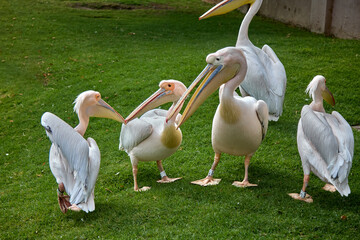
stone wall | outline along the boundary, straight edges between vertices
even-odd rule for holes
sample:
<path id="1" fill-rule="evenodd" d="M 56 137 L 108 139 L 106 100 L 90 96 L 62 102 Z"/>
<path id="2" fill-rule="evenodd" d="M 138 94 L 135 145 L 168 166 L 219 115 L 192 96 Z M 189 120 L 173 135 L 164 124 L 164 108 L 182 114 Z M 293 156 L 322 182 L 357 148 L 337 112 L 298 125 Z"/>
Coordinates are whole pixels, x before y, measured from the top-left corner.
<path id="1" fill-rule="evenodd" d="M 323 33 L 327 35 L 332 35 L 339 38 L 352 39 L 360 39 L 360 0 L 264 0 L 259 12 L 259 14 L 282 22 L 306 28 L 313 32 L 319 33 Z"/>
<path id="2" fill-rule="evenodd" d="M 273 19 L 289 24 L 305 28 L 313 32 L 337 37 L 347 39 L 360 39 L 360 0 L 264 0 L 258 14 Z M 203 0 L 214 5 L 221 0 Z M 247 11 L 248 7 L 245 6 L 240 9 L 244 14 Z"/>

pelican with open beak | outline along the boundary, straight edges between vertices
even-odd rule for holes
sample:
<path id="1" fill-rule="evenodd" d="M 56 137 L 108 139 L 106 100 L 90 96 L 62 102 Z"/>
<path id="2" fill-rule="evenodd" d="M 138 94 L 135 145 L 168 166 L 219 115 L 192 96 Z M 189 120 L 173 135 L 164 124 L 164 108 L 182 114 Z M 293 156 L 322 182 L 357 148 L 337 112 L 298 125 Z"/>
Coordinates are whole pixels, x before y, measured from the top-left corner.
<path id="1" fill-rule="evenodd" d="M 194 81 L 180 99 L 170 115 L 175 114 L 185 101 L 185 99 L 200 81 L 204 78 L 188 103 L 183 113 L 178 126 L 188 119 L 209 96 L 219 88 L 219 99 L 220 101 L 213 119 L 212 130 L 212 145 L 215 155 L 213 164 L 206 178 L 192 182 L 201 186 L 214 185 L 219 183 L 221 179 L 213 179 L 215 169 L 219 162 L 222 153 L 226 153 L 237 156 L 245 156 L 245 173 L 243 181 L 236 181 L 232 184 L 239 187 L 257 186 L 248 182 L 248 168 L 251 158 L 258 148 L 265 136 L 268 125 L 268 109 L 265 102 L 249 96 L 243 98 L 237 95 L 235 90 L 244 79 L 247 69 L 247 64 L 246 59 L 242 50 L 234 47 L 227 47 L 207 56 L 206 60 L 208 64 L 205 68 Z"/>
<path id="2" fill-rule="evenodd" d="M 168 102 L 174 102 L 168 111 L 171 111 L 179 99 L 186 90 L 185 86 L 182 82 L 175 80 L 162 80 L 159 85 L 160 89 L 158 90 L 142 103 L 125 119 L 126 124 L 123 124 L 120 135 L 120 150 L 125 150 L 129 156 L 131 160 L 133 170 L 134 186 L 134 191 L 145 191 L 150 189 L 150 187 L 146 187 L 139 188 L 137 183 L 138 161 L 156 161 L 162 179 L 157 182 L 162 183 L 167 183 L 176 181 L 181 178 L 169 178 L 166 174 L 161 161 L 176 152 L 182 141 L 182 135 L 181 130 L 177 128 L 177 121 L 181 118 L 180 112 L 182 104 L 178 106 L 170 118 L 167 110 L 153 109 Z M 136 117 L 141 116 L 140 119 Z"/>

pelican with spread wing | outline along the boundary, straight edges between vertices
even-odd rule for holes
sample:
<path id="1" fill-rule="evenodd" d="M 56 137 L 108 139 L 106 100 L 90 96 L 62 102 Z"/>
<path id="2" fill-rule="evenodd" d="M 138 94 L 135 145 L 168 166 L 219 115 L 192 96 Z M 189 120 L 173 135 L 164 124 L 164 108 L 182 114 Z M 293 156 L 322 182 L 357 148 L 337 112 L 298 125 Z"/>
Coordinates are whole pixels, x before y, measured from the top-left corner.
<path id="1" fill-rule="evenodd" d="M 169 178 L 166 174 L 161 161 L 176 152 L 182 141 L 182 134 L 180 129 L 177 129 L 177 122 L 181 115 L 179 114 L 182 104 L 174 114 L 169 118 L 168 111 L 160 109 L 153 109 L 161 105 L 170 102 L 174 104 L 170 107 L 169 112 L 171 111 L 178 100 L 186 90 L 186 86 L 182 82 L 175 80 L 162 80 L 159 85 L 160 89 L 153 94 L 136 108 L 126 119 L 126 124 L 123 124 L 120 135 L 120 140 L 119 149 L 127 152 L 131 160 L 133 170 L 134 186 L 134 191 L 145 191 L 151 188 L 147 186 L 139 188 L 137 183 L 138 161 L 156 161 L 162 179 L 157 182 L 162 183 L 167 183 L 176 181 L 181 178 Z M 141 116 L 140 119 L 136 117 Z"/>
<path id="2" fill-rule="evenodd" d="M 312 197 L 305 191 L 308 184 L 311 172 L 318 176 L 322 181 L 327 182 L 323 189 L 333 192 L 338 191 L 343 196 L 350 194 L 350 189 L 348 183 L 348 176 L 351 168 L 354 149 L 354 139 L 352 129 L 345 119 L 336 110 L 330 114 L 326 113 L 323 106 L 323 99 L 331 105 L 336 104 L 333 96 L 326 86 L 326 79 L 319 75 L 314 77 L 308 86 L 306 91 L 313 100 L 310 105 L 306 105 L 302 108 L 301 117 L 298 124 L 297 139 L 298 150 L 301 158 L 304 175 L 303 184 L 300 194 L 294 193 L 288 194 L 295 199 L 313 203 Z"/>
<path id="3" fill-rule="evenodd" d="M 90 212 L 95 210 L 94 193 L 94 189 L 98 174 L 100 165 L 100 151 L 94 139 L 90 138 L 86 139 L 83 137 L 88 126 L 90 117 L 98 117 L 109 118 L 121 122 L 125 121 L 121 115 L 115 111 L 112 107 L 102 100 L 99 92 L 90 90 L 82 93 L 76 97 L 74 109 L 79 118 L 79 124 L 74 128 L 55 115 L 49 112 L 44 113 L 41 118 L 41 124 L 45 129 L 47 135 L 52 143 L 49 155 L 49 164 L 52 172 L 58 184 L 58 202 L 62 212 L 66 213 L 68 209 L 75 211 L 81 211 Z M 64 191 L 68 194 L 64 196 Z"/>
<path id="4" fill-rule="evenodd" d="M 269 120 L 277 121 L 283 111 L 283 105 L 287 81 L 285 69 L 283 65 L 273 50 L 266 44 L 260 49 L 252 44 L 248 36 L 248 30 L 251 21 L 260 8 L 263 0 L 224 0 L 216 5 L 208 11 L 202 15 L 199 20 L 227 13 L 246 4 L 250 4 L 250 7 L 241 24 L 236 45 L 236 47 L 241 49 L 245 55 L 248 67 L 245 78 L 240 85 L 240 89 L 242 96 L 251 96 L 259 100 L 264 100 L 267 104 L 269 111 Z"/>

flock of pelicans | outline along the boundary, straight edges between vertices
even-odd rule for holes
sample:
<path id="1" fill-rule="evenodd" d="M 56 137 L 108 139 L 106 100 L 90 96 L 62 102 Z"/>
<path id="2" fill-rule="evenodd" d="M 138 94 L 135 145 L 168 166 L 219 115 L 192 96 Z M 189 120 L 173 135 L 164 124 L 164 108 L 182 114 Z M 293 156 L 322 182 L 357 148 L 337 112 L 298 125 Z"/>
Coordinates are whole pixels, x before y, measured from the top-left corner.
<path id="1" fill-rule="evenodd" d="M 138 161 L 156 161 L 162 179 L 157 182 L 168 183 L 181 179 L 167 177 L 161 161 L 175 153 L 182 141 L 182 134 L 179 128 L 213 92 L 219 89 L 219 104 L 213 119 L 212 130 L 212 144 L 215 154 L 213 163 L 206 178 L 192 182 L 203 186 L 219 184 L 220 180 L 213 178 L 214 172 L 222 153 L 245 157 L 245 172 L 243 181 L 236 181 L 232 184 L 238 187 L 257 186 L 248 181 L 248 168 L 251 158 L 260 145 L 266 134 L 269 120 L 277 121 L 281 117 L 286 85 L 286 73 L 283 65 L 269 46 L 265 45 L 260 49 L 253 45 L 247 36 L 250 22 L 261 6 L 263 0 L 224 0 L 202 15 L 200 19 L 226 13 L 250 2 L 251 6 L 241 25 L 237 42 L 235 47 L 227 47 L 208 55 L 206 59 L 207 65 L 204 69 L 188 88 L 180 81 L 172 80 L 164 80 L 160 82 L 158 90 L 142 103 L 125 119 L 103 100 L 99 92 L 93 91 L 85 91 L 78 96 L 75 101 L 74 111 L 78 114 L 79 124 L 74 129 L 52 113 L 46 112 L 41 119 L 41 123 L 52 143 L 49 156 L 50 168 L 58 184 L 58 200 L 61 211 L 65 213 L 67 210 L 91 212 L 95 210 L 94 189 L 100 166 L 100 151 L 94 139 L 83 139 L 90 117 L 98 117 L 109 118 L 123 123 L 121 131 L 119 148 L 127 152 L 131 160 L 132 165 L 135 191 L 147 191 L 150 187 L 139 188 L 137 181 Z M 333 106 L 335 103 L 334 98 L 326 86 L 326 79 L 319 75 L 311 81 L 306 90 L 313 100 L 310 104 L 303 107 L 298 125 L 297 144 L 302 163 L 304 175 L 303 185 L 300 194 L 294 193 L 289 194 L 292 198 L 310 202 L 314 200 L 305 192 L 311 171 L 326 183 L 324 189 L 333 192 L 337 190 L 343 197 L 349 195 L 348 175 L 351 168 L 354 148 L 354 139 L 352 129 L 343 117 L 334 110 L 331 115 L 324 112 L 323 99 Z M 201 83 L 189 101 L 182 115 L 179 114 L 187 97 L 200 81 Z M 154 108 L 168 102 L 174 102 L 168 111 Z M 234 91 L 239 87 L 242 98 Z"/>

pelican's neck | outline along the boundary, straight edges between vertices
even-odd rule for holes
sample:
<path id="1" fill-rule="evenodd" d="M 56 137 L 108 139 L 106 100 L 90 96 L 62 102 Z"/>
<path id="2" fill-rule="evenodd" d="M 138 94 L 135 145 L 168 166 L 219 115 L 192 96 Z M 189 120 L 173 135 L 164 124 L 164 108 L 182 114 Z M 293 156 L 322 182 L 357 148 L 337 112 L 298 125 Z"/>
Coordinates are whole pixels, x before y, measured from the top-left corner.
<path id="1" fill-rule="evenodd" d="M 310 105 L 311 109 L 314 111 L 322 112 L 325 113 L 325 110 L 323 106 L 323 99 L 320 88 L 319 90 L 318 88 L 313 94 L 312 96 L 313 100 Z"/>
<path id="2" fill-rule="evenodd" d="M 183 105 L 182 103 L 180 107 L 178 107 L 178 110 L 176 110 L 172 117 L 168 120 L 166 124 L 170 125 L 175 123 L 177 116 L 182 108 L 182 104 Z M 169 109 L 167 113 L 166 119 L 167 118 L 169 113 L 172 112 L 173 108 L 176 106 L 177 102 L 176 100 Z"/>
<path id="3" fill-rule="evenodd" d="M 260 8 L 262 3 L 262 0 L 257 0 L 252 4 L 251 3 L 250 7 L 243 20 L 240 27 L 237 41 L 236 46 L 245 45 L 252 45 L 251 41 L 249 40 L 248 33 L 249 26 L 253 18 Z"/>
<path id="4" fill-rule="evenodd" d="M 240 70 L 239 71 L 235 76 L 235 77 L 230 80 L 220 87 L 220 102 L 219 107 L 220 115 L 224 121 L 230 124 L 233 124 L 237 122 L 241 114 L 241 101 L 236 101 L 235 98 L 235 90 L 240 84 L 243 80 L 244 80 L 247 69 L 247 67 L 245 59 L 241 62 Z"/>
<path id="5" fill-rule="evenodd" d="M 180 146 L 182 139 L 182 135 L 180 130 L 176 128 L 175 121 L 176 123 L 176 118 L 181 109 L 182 106 L 178 108 L 178 109 L 172 117 L 168 121 L 164 123 L 164 128 L 161 134 L 161 141 L 164 146 L 170 149 L 176 148 Z M 169 109 L 167 113 L 167 118 L 169 113 L 170 113 L 175 106 L 177 102 L 178 101 L 174 102 L 173 102 L 172 106 Z"/>
<path id="6" fill-rule="evenodd" d="M 221 104 L 225 104 L 229 101 L 233 101 L 234 99 L 234 92 L 244 79 L 247 71 L 247 63 L 245 58 L 243 54 L 241 53 L 239 53 L 243 56 L 239 59 L 240 67 L 240 69 L 232 79 L 226 82 L 223 88 L 223 93 L 222 93 L 220 101 L 223 103 Z"/>
<path id="7" fill-rule="evenodd" d="M 87 113 L 86 115 L 86 109 L 84 107 L 80 107 L 78 111 L 79 124 L 75 127 L 75 130 L 80 134 L 81 134 L 83 137 L 87 129 L 89 122 L 89 117 Z"/>

